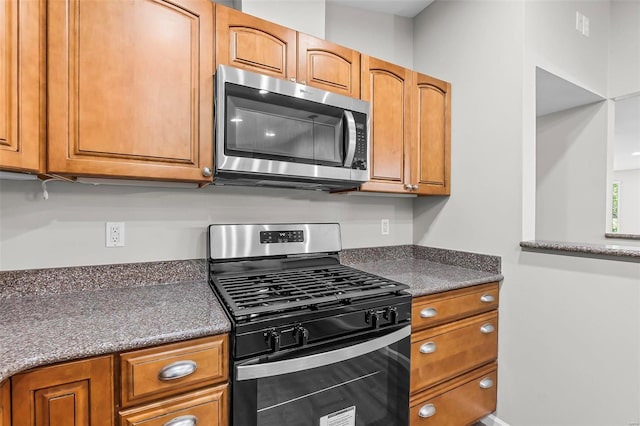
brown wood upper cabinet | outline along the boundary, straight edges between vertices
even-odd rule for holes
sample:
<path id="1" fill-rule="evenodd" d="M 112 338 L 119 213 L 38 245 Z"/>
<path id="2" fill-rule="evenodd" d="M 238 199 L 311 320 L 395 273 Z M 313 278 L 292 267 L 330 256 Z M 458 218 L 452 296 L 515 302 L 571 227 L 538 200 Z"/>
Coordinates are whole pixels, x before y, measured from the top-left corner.
<path id="1" fill-rule="evenodd" d="M 296 31 L 244 13 L 231 8 L 216 4 L 216 66 L 222 64 L 284 79 L 296 79 Z"/>
<path id="2" fill-rule="evenodd" d="M 413 94 L 412 103 L 414 122 L 413 142 L 411 146 L 411 173 L 410 182 L 412 191 L 420 195 L 450 195 L 450 154 L 451 88 L 450 83 L 415 72 L 413 72 Z"/>
<path id="3" fill-rule="evenodd" d="M 218 4 L 216 8 L 216 66 L 221 64 L 293 81 L 356 98 L 360 97 L 360 52 L 284 27 Z"/>
<path id="4" fill-rule="evenodd" d="M 361 186 L 361 191 L 384 192 L 409 192 L 405 187 L 410 177 L 411 125 L 411 107 L 412 71 L 408 69 L 362 54 L 362 68 L 361 81 L 362 87 L 361 98 L 371 102 L 370 129 L 370 162 L 371 180 Z"/>
<path id="5" fill-rule="evenodd" d="M 114 419 L 113 359 L 110 355 L 102 357 L 45 367 L 16 375 L 11 380 L 13 426 L 81 425 L 90 426 L 112 426 Z"/>
<path id="6" fill-rule="evenodd" d="M 10 382 L 6 381 L 0 385 L 0 426 L 11 426 L 10 395 Z"/>
<path id="7" fill-rule="evenodd" d="M 450 104 L 451 92 L 449 83 L 370 57 L 362 55 L 362 99 L 371 101 L 371 126 L 370 130 L 371 156 L 371 181 L 361 186 L 361 191 L 404 193 L 422 195 L 450 195 Z"/>
<path id="8" fill-rule="evenodd" d="M 48 170 L 51 174 L 203 182 L 212 181 L 213 66 L 214 6 L 209 0 L 138 0 L 126 1 L 49 0 L 48 5 Z"/>
<path id="9" fill-rule="evenodd" d="M 298 79 L 300 83 L 352 97 L 360 98 L 360 53 L 351 49 L 302 33 L 298 33 Z"/>
<path id="10" fill-rule="evenodd" d="M 45 75 L 45 6 L 44 1 L 3 0 L 0 5 L 0 170 L 37 173 L 43 172 L 45 165 L 45 126 L 44 117 L 46 97 L 44 91 Z"/>

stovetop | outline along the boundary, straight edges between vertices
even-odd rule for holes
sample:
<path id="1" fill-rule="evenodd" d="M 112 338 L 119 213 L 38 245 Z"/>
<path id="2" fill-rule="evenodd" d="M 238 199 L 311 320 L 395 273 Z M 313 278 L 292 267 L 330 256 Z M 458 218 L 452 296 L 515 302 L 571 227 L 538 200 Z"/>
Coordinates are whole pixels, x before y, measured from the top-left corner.
<path id="1" fill-rule="evenodd" d="M 354 299 L 360 299 L 399 292 L 408 286 L 340 264 L 329 264 L 329 265 L 280 270 L 212 275 L 211 281 L 222 298 L 230 313 L 237 320 L 248 320 L 264 314 L 298 310 L 317 310 L 337 303 L 347 305 Z"/>

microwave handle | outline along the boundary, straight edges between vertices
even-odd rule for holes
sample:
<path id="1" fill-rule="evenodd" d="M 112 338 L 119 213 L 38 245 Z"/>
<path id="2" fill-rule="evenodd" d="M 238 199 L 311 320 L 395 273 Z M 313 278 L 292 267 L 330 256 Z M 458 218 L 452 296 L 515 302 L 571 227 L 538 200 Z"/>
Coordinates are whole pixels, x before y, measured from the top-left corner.
<path id="1" fill-rule="evenodd" d="M 357 135 L 356 130 L 356 125 L 354 117 L 352 111 L 344 110 L 344 118 L 346 119 L 347 127 L 348 144 L 345 159 L 343 166 L 350 169 L 355 155 Z"/>

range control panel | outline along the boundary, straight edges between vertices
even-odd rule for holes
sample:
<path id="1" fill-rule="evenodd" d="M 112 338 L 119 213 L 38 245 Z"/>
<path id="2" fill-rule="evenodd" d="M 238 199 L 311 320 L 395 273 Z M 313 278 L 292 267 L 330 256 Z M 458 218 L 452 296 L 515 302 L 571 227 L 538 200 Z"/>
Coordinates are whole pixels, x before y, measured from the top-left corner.
<path id="1" fill-rule="evenodd" d="M 260 244 L 284 243 L 299 242 L 304 242 L 304 232 L 301 230 L 288 230 L 284 231 L 260 231 Z"/>

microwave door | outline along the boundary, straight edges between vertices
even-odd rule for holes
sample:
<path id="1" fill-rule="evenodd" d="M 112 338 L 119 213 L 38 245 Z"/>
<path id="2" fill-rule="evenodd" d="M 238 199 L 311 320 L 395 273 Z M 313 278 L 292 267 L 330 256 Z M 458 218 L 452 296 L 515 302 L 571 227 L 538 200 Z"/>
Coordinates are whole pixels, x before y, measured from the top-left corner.
<path id="1" fill-rule="evenodd" d="M 344 110 L 344 117 L 347 124 L 347 128 L 345 134 L 345 139 L 346 153 L 344 162 L 343 166 L 347 168 L 351 168 L 354 158 L 356 147 L 356 125 L 354 117 L 352 111 Z"/>

